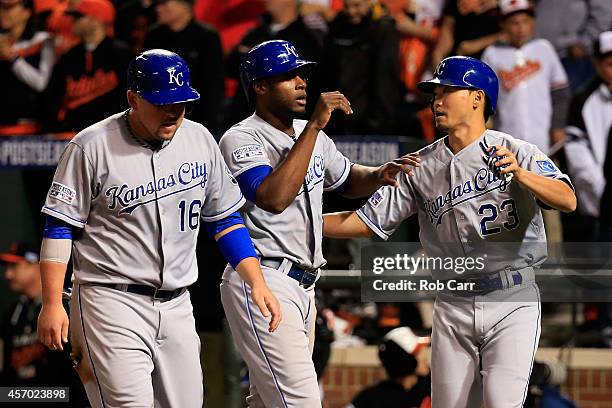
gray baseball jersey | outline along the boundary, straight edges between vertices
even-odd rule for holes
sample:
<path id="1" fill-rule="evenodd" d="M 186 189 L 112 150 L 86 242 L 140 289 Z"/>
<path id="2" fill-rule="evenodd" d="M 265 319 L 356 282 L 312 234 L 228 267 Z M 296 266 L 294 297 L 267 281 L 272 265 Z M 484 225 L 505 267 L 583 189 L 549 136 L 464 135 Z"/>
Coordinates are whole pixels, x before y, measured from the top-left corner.
<path id="1" fill-rule="evenodd" d="M 487 260 L 485 273 L 499 276 L 504 288 L 484 294 L 439 293 L 435 301 L 432 334 L 432 408 L 458 407 L 479 408 L 484 400 L 485 406 L 519 407 L 523 404 L 540 333 L 540 311 L 539 292 L 532 269 L 546 259 L 546 238 L 541 212 L 533 194 L 514 181 L 498 175 L 490 169 L 482 157 L 489 146 L 502 145 L 514 153 L 520 166 L 537 174 L 556 179 L 569 180 L 536 146 L 497 131 L 487 130 L 475 141 L 454 155 L 443 138 L 420 150 L 421 166 L 414 169 L 414 177 L 402 173 L 399 188 L 381 187 L 356 214 L 381 238 L 387 239 L 404 219 L 418 213 L 420 229 L 420 241 L 428 256 L 439 257 L 472 255 L 482 243 L 494 243 L 495 249 L 488 254 L 499 259 Z M 452 270 L 433 270 L 434 279 L 457 279 L 458 275 Z M 510 254 L 503 250 L 502 243 L 517 242 L 518 252 Z M 522 280 L 513 281 L 517 270 Z"/>
<path id="2" fill-rule="evenodd" d="M 247 401 L 250 407 L 297 407 L 320 408 L 321 404 L 316 374 L 311 356 L 316 315 L 313 286 L 305 288 L 287 274 L 293 263 L 309 268 L 317 268 L 326 263 L 321 251 L 322 231 L 322 194 L 341 185 L 349 175 L 351 164 L 336 148 L 332 140 L 323 132 L 319 132 L 303 185 L 294 201 L 280 214 L 272 214 L 249 202 L 243 208 L 243 215 L 257 251 L 263 257 L 284 259 L 279 267 L 269 267 L 263 262 L 262 269 L 267 283 L 282 305 L 283 321 L 275 333 L 271 334 L 267 331 L 267 321 L 258 313 L 250 295 L 250 289 L 228 265 L 221 285 L 221 296 L 226 314 L 237 348 L 249 367 L 250 381 L 250 395 Z M 227 131 L 220 141 L 220 148 L 233 175 L 237 177 L 244 172 L 257 166 L 268 165 L 275 168 L 281 164 L 295 143 L 293 139 L 254 114 Z M 294 119 L 293 126 L 296 136 L 301 134 L 307 122 Z"/>
<path id="3" fill-rule="evenodd" d="M 549 135 L 553 110 L 551 96 L 551 90 L 567 87 L 568 81 L 565 71 L 554 49 L 548 40 L 542 39 L 535 39 L 528 42 L 519 48 L 504 44 L 495 44 L 488 47 L 483 53 L 482 60 L 491 66 L 495 71 L 500 80 L 500 91 L 497 106 L 497 113 L 494 118 L 496 128 L 517 138 L 534 144 L 544 152 L 548 152 L 550 148 L 550 139 Z"/>
<path id="4" fill-rule="evenodd" d="M 484 152 L 483 147 L 498 145 L 505 146 L 516 155 L 519 166 L 547 177 L 569 180 L 536 146 L 497 131 L 486 130 L 481 137 L 454 156 L 443 138 L 420 150 L 421 167 L 415 169 L 413 177 L 401 173 L 399 188 L 387 186 L 380 188 L 356 214 L 381 238 L 388 239 L 403 220 L 414 214 L 418 214 L 420 229 L 420 240 L 427 254 L 432 257 L 463 256 L 470 253 L 484 242 L 498 242 L 502 243 L 521 242 L 546 243 L 546 237 L 541 213 L 534 195 L 514 181 L 506 181 L 490 169 L 482 159 Z M 509 269 L 517 270 L 530 266 L 536 266 L 546 259 L 546 245 L 533 244 L 515 258 Z M 454 271 L 436 270 L 433 277 L 437 279 L 453 279 L 458 277 Z M 509 265 L 489 261 L 487 272 L 495 272 L 497 268 L 503 269 Z"/>
<path id="5" fill-rule="evenodd" d="M 69 144 L 62 155 L 42 211 L 81 229 L 73 241 L 74 280 L 70 332 L 75 358 L 81 361 L 78 371 L 93 407 L 124 406 L 133 404 L 190 407 L 201 407 L 203 400 L 202 372 L 199 361 L 200 342 L 196 331 L 191 302 L 187 290 L 167 301 L 96 284 L 140 284 L 168 290 L 183 288 L 193 283 L 197 277 L 195 249 L 200 220 L 213 221 L 223 218 L 239 209 L 245 200 L 225 164 L 214 138 L 203 126 L 185 119 L 172 140 L 155 151 L 137 140 L 128 130 L 126 114 L 120 112 L 80 132 Z"/>
<path id="6" fill-rule="evenodd" d="M 145 148 L 128 133 L 123 113 L 119 113 L 80 132 L 68 145 L 60 159 L 52 185 L 42 211 L 82 229 L 82 234 L 73 244 L 74 276 L 79 283 L 101 282 L 146 284 L 169 290 L 189 286 L 197 279 L 197 270 L 195 250 L 200 218 L 205 221 L 219 220 L 240 209 L 245 201 L 234 179 L 229 173 L 213 137 L 202 125 L 185 119 L 172 141 L 157 151 Z"/>
<path id="7" fill-rule="evenodd" d="M 318 268 L 325 264 L 321 249 L 322 235 L 322 192 L 333 190 L 342 184 L 349 175 L 351 164 L 347 158 L 339 152 L 331 139 L 321 131 L 318 136 L 305 179 L 306 193 L 303 186 L 294 201 L 283 213 L 276 215 L 259 208 L 254 203 L 248 202 L 243 208 L 245 223 L 250 231 L 257 252 L 263 257 L 286 258 L 293 262 L 308 268 Z M 275 168 L 282 162 L 295 142 L 291 137 L 266 122 L 255 114 L 227 130 L 220 142 L 220 147 L 229 168 L 235 177 L 252 168 L 262 165 L 268 165 Z M 294 129 L 297 136 L 301 133 L 307 122 L 303 120 L 294 120 Z"/>

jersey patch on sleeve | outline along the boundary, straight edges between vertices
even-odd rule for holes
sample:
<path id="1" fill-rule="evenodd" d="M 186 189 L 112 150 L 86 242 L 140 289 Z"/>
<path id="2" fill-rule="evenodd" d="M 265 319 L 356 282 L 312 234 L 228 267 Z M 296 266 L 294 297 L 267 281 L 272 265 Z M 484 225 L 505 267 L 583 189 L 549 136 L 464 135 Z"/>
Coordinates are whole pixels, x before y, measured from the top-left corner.
<path id="1" fill-rule="evenodd" d="M 54 198 L 70 205 L 73 203 L 76 197 L 76 190 L 57 182 L 53 182 L 48 193 L 49 197 Z"/>
<path id="2" fill-rule="evenodd" d="M 370 197 L 368 201 L 373 208 L 377 208 L 384 200 L 384 196 L 380 190 L 378 190 Z"/>
<path id="3" fill-rule="evenodd" d="M 246 145 L 234 150 L 232 153 L 232 155 L 235 161 L 239 162 L 250 159 L 258 157 L 264 157 L 264 153 L 262 147 L 258 145 Z"/>
<path id="4" fill-rule="evenodd" d="M 548 159 L 544 159 L 546 160 L 536 160 L 539 169 L 544 173 L 553 173 L 557 172 L 557 169 L 555 165 Z"/>

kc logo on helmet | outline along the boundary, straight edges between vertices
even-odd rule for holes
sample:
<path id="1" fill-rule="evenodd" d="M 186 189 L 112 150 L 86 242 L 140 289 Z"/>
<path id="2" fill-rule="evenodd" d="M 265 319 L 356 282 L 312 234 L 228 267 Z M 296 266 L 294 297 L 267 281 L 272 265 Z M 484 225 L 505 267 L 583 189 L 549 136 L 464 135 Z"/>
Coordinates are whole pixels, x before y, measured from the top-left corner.
<path id="1" fill-rule="evenodd" d="M 437 65 L 434 75 L 435 73 L 435 76 L 440 76 L 444 70 L 445 62 L 441 62 Z"/>
<path id="2" fill-rule="evenodd" d="M 298 55 L 296 50 L 295 47 L 286 43 L 282 44 L 286 51 L 287 52 L 283 54 L 279 54 L 279 57 L 284 57 L 284 62 L 288 61 L 289 59 L 289 55 L 293 55 L 294 57 L 298 58 Z"/>
<path id="3" fill-rule="evenodd" d="M 167 71 L 169 75 L 169 84 L 175 83 L 179 86 L 183 86 L 184 82 L 182 78 L 183 76 L 183 72 L 176 73 L 176 67 L 172 67 L 167 69 Z"/>

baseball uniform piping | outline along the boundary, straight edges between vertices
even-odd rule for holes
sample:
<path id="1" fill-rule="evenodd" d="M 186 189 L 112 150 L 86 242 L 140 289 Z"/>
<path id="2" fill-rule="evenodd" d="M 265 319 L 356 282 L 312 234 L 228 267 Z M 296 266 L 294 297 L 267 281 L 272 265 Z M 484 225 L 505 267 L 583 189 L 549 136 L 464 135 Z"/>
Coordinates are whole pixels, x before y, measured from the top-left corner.
<path id="1" fill-rule="evenodd" d="M 334 190 L 344 183 L 348 177 L 350 172 L 346 170 L 351 168 L 351 164 L 349 160 L 347 158 L 344 162 L 345 166 L 343 170 L 342 174 L 338 180 L 333 184 L 327 187 L 324 187 L 324 191 L 332 191 Z"/>
<path id="2" fill-rule="evenodd" d="M 523 395 L 521 407 L 523 405 L 526 398 L 529 385 L 529 381 L 532 372 L 534 361 L 536 351 L 538 342 L 538 337 L 541 330 L 540 326 L 541 312 L 541 302 L 539 290 L 536 286 L 537 301 L 538 313 L 538 317 L 536 325 L 536 332 L 534 340 L 534 345 L 532 355 L 531 368 L 530 366 L 529 374 L 527 377 L 527 384 L 525 385 L 525 389 Z"/>
<path id="3" fill-rule="evenodd" d="M 100 383 L 96 372 L 94 363 L 91 354 L 90 349 L 85 331 L 84 319 L 84 315 L 82 311 L 81 298 L 81 285 L 78 285 L 78 297 L 79 311 L 84 340 L 86 345 L 89 358 L 96 381 L 99 391 L 101 400 L 103 407 L 106 407 L 106 404 L 104 400 Z"/>
<path id="4" fill-rule="evenodd" d="M 246 200 L 241 192 L 240 197 L 235 203 L 225 210 L 222 211 L 215 214 L 209 215 L 202 215 L 202 219 L 207 222 L 217 221 L 215 220 L 222 218 L 238 210 L 243 205 Z"/>
<path id="5" fill-rule="evenodd" d="M 275 374 L 272 368 L 271 363 L 263 346 L 260 339 L 256 328 L 254 322 L 253 316 L 250 307 L 248 298 L 248 294 L 246 288 L 246 283 L 242 282 L 243 289 L 245 296 L 245 302 L 247 311 L 249 315 L 249 319 L 258 344 L 262 352 L 275 383 L 276 387 L 280 394 L 283 401 L 284 406 L 288 407 L 283 393 L 281 389 Z"/>
<path id="6" fill-rule="evenodd" d="M 356 213 L 362 220 L 365 224 L 371 228 L 373 232 L 374 232 L 381 238 L 385 240 L 386 240 L 391 236 L 387 234 L 375 223 L 375 222 L 371 220 L 367 214 L 362 211 L 362 209 L 357 209 Z"/>
<path id="7" fill-rule="evenodd" d="M 55 216 L 55 217 L 63 220 L 70 224 L 81 228 L 85 226 L 86 222 L 71 217 L 51 208 L 46 206 L 43 207 L 43 212 L 46 213 L 54 213 L 52 214 L 48 214 Z"/>

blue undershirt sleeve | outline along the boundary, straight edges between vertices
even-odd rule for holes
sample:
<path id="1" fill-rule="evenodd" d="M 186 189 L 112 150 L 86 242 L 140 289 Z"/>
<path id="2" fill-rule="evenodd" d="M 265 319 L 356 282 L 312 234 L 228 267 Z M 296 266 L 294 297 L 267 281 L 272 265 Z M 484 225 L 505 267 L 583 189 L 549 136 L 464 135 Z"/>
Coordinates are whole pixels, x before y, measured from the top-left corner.
<path id="1" fill-rule="evenodd" d="M 50 215 L 46 215 L 45 220 L 45 224 L 44 228 L 43 233 L 44 238 L 59 239 L 73 239 L 73 234 L 77 228 L 61 220 Z"/>
<path id="2" fill-rule="evenodd" d="M 256 200 L 256 190 L 263 181 L 273 170 L 271 166 L 267 165 L 259 165 L 244 172 L 236 177 L 241 190 L 246 198 L 254 204 Z"/>

